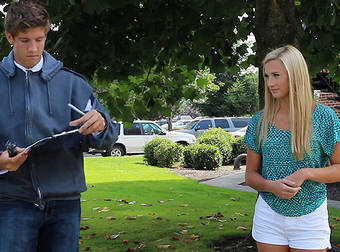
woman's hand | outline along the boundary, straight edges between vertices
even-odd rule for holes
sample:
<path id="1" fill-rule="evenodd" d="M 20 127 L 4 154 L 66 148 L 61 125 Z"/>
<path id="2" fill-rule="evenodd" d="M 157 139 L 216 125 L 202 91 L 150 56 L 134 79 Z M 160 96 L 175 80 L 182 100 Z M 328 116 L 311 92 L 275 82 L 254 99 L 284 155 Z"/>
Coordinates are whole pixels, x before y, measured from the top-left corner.
<path id="1" fill-rule="evenodd" d="M 289 199 L 295 196 L 301 188 L 301 186 L 306 179 L 307 173 L 306 175 L 307 169 L 300 169 L 283 179 L 270 182 L 271 184 L 272 191 L 271 192 L 277 196 L 284 199 Z"/>
<path id="2" fill-rule="evenodd" d="M 262 160 L 262 156 L 248 148 L 247 157 L 247 163 L 246 172 L 245 176 L 247 184 L 256 190 L 260 192 L 270 192 L 280 198 L 285 199 L 289 199 L 295 196 L 301 188 L 299 185 L 296 185 L 296 181 L 292 181 L 287 178 L 282 179 L 278 180 L 268 180 L 263 178 L 261 174 Z"/>
<path id="3" fill-rule="evenodd" d="M 16 147 L 17 152 L 18 154 L 17 155 L 13 157 L 9 157 L 8 151 L 5 151 L 1 153 L 0 158 L 0 169 L 2 170 L 15 171 L 19 169 L 19 168 L 24 162 L 27 158 L 27 154 L 25 153 L 23 148 Z"/>
<path id="4" fill-rule="evenodd" d="M 307 177 L 307 173 L 308 169 L 303 169 L 305 168 L 298 170 L 293 173 L 285 178 L 287 180 L 291 181 L 293 187 L 300 187 L 306 179 Z"/>
<path id="5" fill-rule="evenodd" d="M 286 179 L 280 179 L 282 180 L 268 181 L 268 182 L 271 189 L 270 192 L 271 192 L 278 197 L 284 199 L 289 199 L 295 196 L 301 188 L 302 187 L 295 187 L 294 185 L 295 183 Z"/>

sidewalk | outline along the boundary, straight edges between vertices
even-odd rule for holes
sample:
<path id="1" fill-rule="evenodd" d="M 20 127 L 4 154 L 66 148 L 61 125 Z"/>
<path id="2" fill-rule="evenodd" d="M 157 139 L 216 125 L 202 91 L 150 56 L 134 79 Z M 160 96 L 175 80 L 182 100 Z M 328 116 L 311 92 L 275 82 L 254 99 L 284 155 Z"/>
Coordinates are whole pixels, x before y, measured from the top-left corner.
<path id="1" fill-rule="evenodd" d="M 218 187 L 222 187 L 230 189 L 243 191 L 257 193 L 255 190 L 250 187 L 246 185 L 245 186 L 244 172 L 240 172 L 235 174 L 224 176 L 200 182 L 200 184 L 204 184 Z M 335 208 L 339 208 L 340 210 L 340 201 L 330 200 L 328 200 L 328 207 Z"/>

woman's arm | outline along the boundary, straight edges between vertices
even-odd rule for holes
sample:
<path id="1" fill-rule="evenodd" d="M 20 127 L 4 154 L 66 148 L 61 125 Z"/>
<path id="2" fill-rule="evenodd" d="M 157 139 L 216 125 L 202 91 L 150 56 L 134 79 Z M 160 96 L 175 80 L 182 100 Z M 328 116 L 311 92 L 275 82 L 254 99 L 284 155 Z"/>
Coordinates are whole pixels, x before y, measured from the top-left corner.
<path id="1" fill-rule="evenodd" d="M 291 198 L 296 195 L 296 193 L 302 188 L 294 185 L 295 184 L 287 179 L 276 180 L 274 181 L 264 179 L 261 174 L 261 167 L 262 159 L 261 155 L 255 152 L 248 148 L 247 155 L 247 163 L 245 177 L 247 185 L 251 187 L 260 192 L 270 192 L 281 198 L 287 199 Z"/>
<path id="2" fill-rule="evenodd" d="M 340 142 L 338 142 L 335 146 L 334 150 L 330 158 L 331 165 L 323 168 L 304 168 L 297 171 L 292 174 L 285 179 L 287 179 L 293 181 L 296 186 L 300 186 L 306 179 L 311 180 L 317 182 L 330 183 L 339 182 L 340 180 Z"/>

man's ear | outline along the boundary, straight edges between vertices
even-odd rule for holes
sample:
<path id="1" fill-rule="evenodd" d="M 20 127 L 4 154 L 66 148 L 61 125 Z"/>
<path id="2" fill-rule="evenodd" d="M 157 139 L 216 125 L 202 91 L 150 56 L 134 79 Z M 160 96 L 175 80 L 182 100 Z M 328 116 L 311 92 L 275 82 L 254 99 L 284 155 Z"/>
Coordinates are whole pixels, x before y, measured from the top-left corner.
<path id="1" fill-rule="evenodd" d="M 12 46 L 14 43 L 14 38 L 11 34 L 10 32 L 6 31 L 5 32 L 6 37 L 8 41 Z"/>

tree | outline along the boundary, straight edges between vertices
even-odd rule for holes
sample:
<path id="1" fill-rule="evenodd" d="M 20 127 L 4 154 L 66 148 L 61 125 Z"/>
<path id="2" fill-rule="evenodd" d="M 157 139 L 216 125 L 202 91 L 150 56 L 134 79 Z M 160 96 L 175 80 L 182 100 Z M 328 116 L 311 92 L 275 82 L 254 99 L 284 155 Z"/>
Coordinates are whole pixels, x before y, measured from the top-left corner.
<path id="1" fill-rule="evenodd" d="M 64 62 L 66 66 L 86 75 L 90 80 L 94 76 L 98 83 L 107 83 L 105 88 L 100 85 L 97 90 L 103 91 L 102 96 L 110 111 L 118 119 L 129 120 L 133 117 L 145 117 L 147 112 L 149 116 L 154 116 L 154 112 L 169 114 L 169 108 L 165 104 L 165 100 L 159 97 L 168 96 L 168 100 L 186 98 L 199 98 L 199 89 L 195 91 L 190 86 L 195 78 L 193 73 L 210 65 L 216 70 L 224 70 L 224 64 L 220 64 L 220 51 L 227 52 L 224 62 L 237 63 L 237 57 L 232 54 L 232 44 L 236 35 L 228 26 L 238 23 L 237 19 L 229 18 L 224 15 L 224 4 L 220 1 L 167 1 L 163 0 L 155 1 L 139 1 L 133 0 L 119 1 L 101 0 L 103 1 L 85 0 L 68 1 L 64 0 L 44 0 L 53 19 L 54 29 L 49 34 L 47 49 Z M 183 79 L 181 83 L 166 80 L 168 89 L 164 89 L 163 77 L 168 75 L 169 68 L 179 69 L 180 76 L 171 76 L 179 81 Z M 5 55 L 9 52 L 8 43 L 4 43 L 0 46 L 6 49 L 1 51 Z M 202 79 L 197 81 L 198 86 L 209 82 Z M 237 8 L 232 13 L 240 13 Z M 170 105 L 176 103 L 170 100 Z M 231 0 L 236 4 L 238 0 Z M 188 71 L 183 70 L 184 65 Z M 180 85 L 184 88 L 177 89 Z M 0 1 L 4 3 L 11 1 Z"/>
<path id="2" fill-rule="evenodd" d="M 214 75 L 210 74 L 209 70 L 202 71 L 188 70 L 186 66 L 180 66 L 170 65 L 162 69 L 164 70 L 158 73 L 152 68 L 149 72 L 139 75 L 129 76 L 127 80 L 114 81 L 110 83 L 97 81 L 96 84 L 98 95 L 106 107 L 110 108 L 114 115 L 121 115 L 121 120 L 126 121 L 131 120 L 131 114 L 135 118 L 142 118 L 157 119 L 165 116 L 172 117 L 172 115 L 180 105 L 182 98 L 189 100 L 193 100 L 201 97 L 206 91 L 211 89 L 215 86 L 212 82 Z"/>
<path id="3" fill-rule="evenodd" d="M 238 116 L 251 115 L 255 113 L 258 109 L 257 82 L 256 73 L 251 74 L 243 75 L 237 78 L 232 77 L 226 73 L 222 74 L 217 74 L 215 81 L 219 86 L 219 90 L 211 91 L 210 89 L 206 94 L 205 98 L 201 101 L 196 103 L 202 113 L 203 114 L 209 116 Z"/>
<path id="4" fill-rule="evenodd" d="M 260 69 L 259 74 L 262 75 L 262 71 L 261 62 L 268 50 L 274 48 L 287 44 L 291 44 L 299 48 L 305 56 L 312 76 L 315 76 L 322 68 L 330 68 L 336 79 L 340 80 L 340 70 L 337 66 L 340 61 L 339 55 L 340 53 L 340 47 L 339 43 L 340 39 L 340 22 L 339 18 L 340 12 L 340 4 L 338 0 L 320 1 L 315 0 L 307 1 L 266 0 L 256 0 L 255 12 L 254 10 L 251 17 L 256 20 L 253 28 L 257 43 L 257 59 L 256 64 Z M 264 83 L 263 78 L 259 78 L 260 107 L 263 106 Z"/>
<path id="5" fill-rule="evenodd" d="M 101 82 L 106 81 L 111 89 L 111 93 L 125 93 L 127 89 L 137 97 L 131 111 L 121 110 L 130 114 L 130 119 L 134 114 L 138 115 L 138 107 L 162 107 L 162 101 L 154 98 L 154 103 L 150 102 L 151 92 L 143 92 L 153 83 L 148 80 L 150 70 L 155 75 L 163 76 L 169 66 L 181 67 L 186 66 L 188 71 L 204 69 L 206 65 L 215 73 L 225 72 L 227 67 L 233 77 L 238 74 L 240 69 L 251 65 L 261 66 L 262 59 L 268 49 L 289 43 L 299 47 L 305 56 L 313 76 L 322 68 L 329 68 L 335 80 L 340 80 L 339 67 L 340 37 L 339 0 L 318 1 L 278 0 L 194 0 L 190 1 L 178 0 L 131 0 L 119 1 L 103 0 L 99 2 L 95 0 L 42 0 L 47 6 L 53 19 L 54 29 L 50 32 L 47 49 L 64 62 L 66 66 L 86 75 L 90 80 L 94 76 Z M 253 48 L 257 55 L 248 57 L 247 61 L 241 62 L 238 60 L 248 53 L 246 44 L 234 47 L 237 41 L 245 40 L 252 31 L 255 35 L 257 41 Z M 1 54 L 6 55 L 11 48 L 2 36 L 0 42 Z M 262 71 L 260 67 L 259 90 L 260 104 L 263 104 L 263 90 Z M 127 117 L 109 106 L 113 115 L 119 118 Z M 146 89 L 136 87 L 136 83 L 127 80 L 146 78 L 138 83 Z M 1 0 L 0 4 L 8 3 L 12 0 Z M 124 95 L 119 105 L 124 104 Z M 157 92 L 164 91 L 156 88 Z M 189 83 L 183 82 L 183 86 Z"/>

